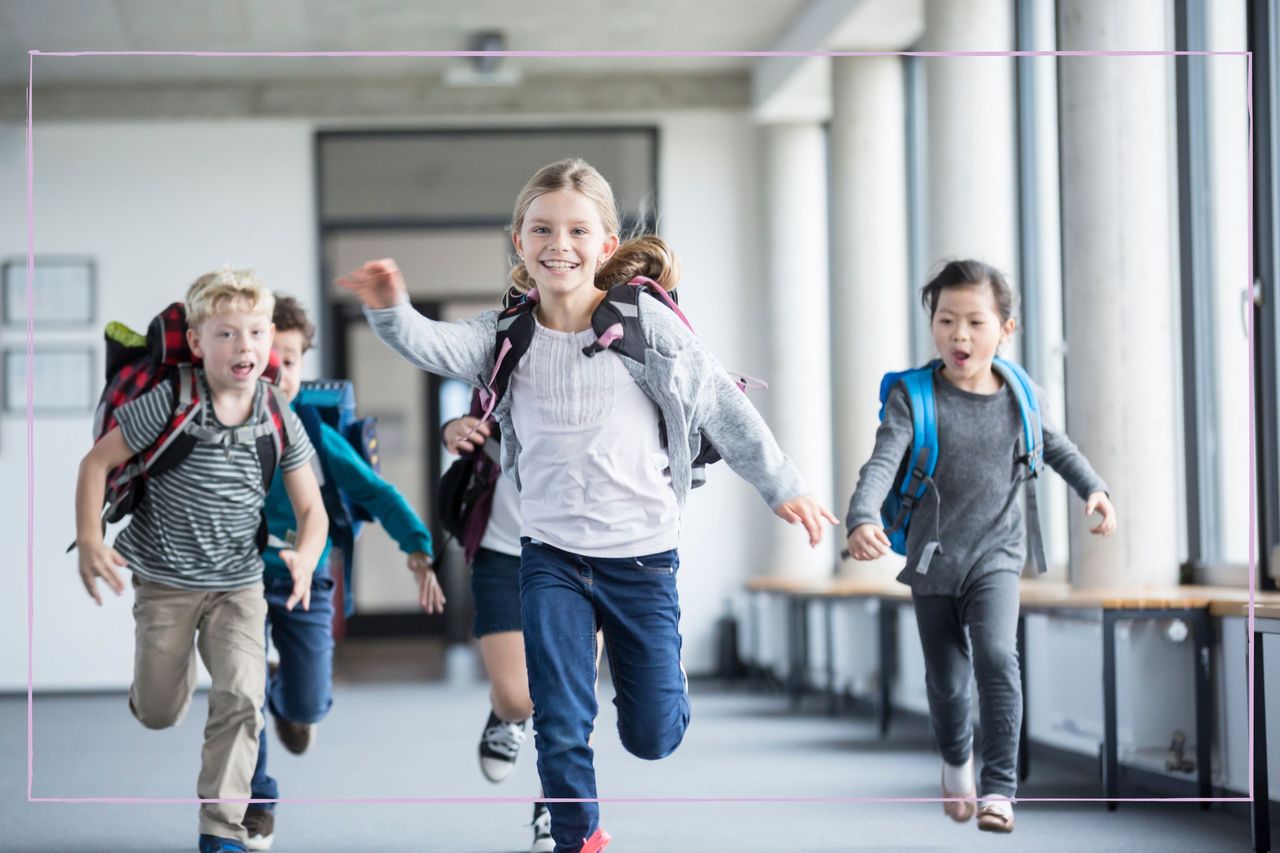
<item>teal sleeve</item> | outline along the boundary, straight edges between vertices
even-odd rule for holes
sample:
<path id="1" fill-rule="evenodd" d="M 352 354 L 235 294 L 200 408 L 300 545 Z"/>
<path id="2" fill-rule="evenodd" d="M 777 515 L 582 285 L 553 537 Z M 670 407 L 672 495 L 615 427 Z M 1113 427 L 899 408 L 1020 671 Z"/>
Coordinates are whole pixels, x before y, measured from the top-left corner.
<path id="1" fill-rule="evenodd" d="M 337 430 L 324 423 L 322 427 L 323 452 L 326 466 L 342 491 L 355 503 L 379 521 L 405 554 L 421 552 L 432 555 L 432 541 L 430 533 L 407 501 L 395 487 L 379 476 Z"/>

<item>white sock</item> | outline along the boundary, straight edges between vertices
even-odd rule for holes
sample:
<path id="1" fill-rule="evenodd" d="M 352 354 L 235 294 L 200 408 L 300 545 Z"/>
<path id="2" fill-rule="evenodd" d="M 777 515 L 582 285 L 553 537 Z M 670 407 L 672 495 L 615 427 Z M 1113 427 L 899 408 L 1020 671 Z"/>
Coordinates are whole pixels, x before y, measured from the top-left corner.
<path id="1" fill-rule="evenodd" d="M 998 812 L 1007 817 L 1011 817 L 1013 813 L 1012 803 L 1007 796 L 1000 795 L 981 796 L 979 804 L 979 808 L 989 808 Z"/>
<path id="2" fill-rule="evenodd" d="M 952 765 L 944 761 L 943 774 L 943 784 L 947 791 L 959 795 L 963 795 L 973 791 L 973 758 L 972 753 L 962 765 Z"/>

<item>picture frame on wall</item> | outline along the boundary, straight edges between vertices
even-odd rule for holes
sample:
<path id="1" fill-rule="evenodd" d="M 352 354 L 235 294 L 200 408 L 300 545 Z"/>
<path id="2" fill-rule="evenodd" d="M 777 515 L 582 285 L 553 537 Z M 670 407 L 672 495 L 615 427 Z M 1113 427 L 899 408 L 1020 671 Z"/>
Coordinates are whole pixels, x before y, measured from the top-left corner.
<path id="1" fill-rule="evenodd" d="M 34 395 L 32 401 L 32 414 L 51 415 L 81 415 L 95 409 L 99 382 L 96 374 L 94 349 L 85 345 L 35 346 L 33 362 Z M 27 410 L 27 352 L 25 347 L 10 347 L 3 350 L 3 409 L 6 414 L 25 414 Z"/>
<path id="2" fill-rule="evenodd" d="M 69 329 L 90 327 L 95 321 L 97 304 L 96 281 L 96 267 L 93 258 L 42 256 L 36 258 L 33 270 L 31 318 L 34 327 L 44 329 Z M 27 262 L 24 257 L 6 259 L 0 272 L 0 311 L 4 327 L 23 327 L 27 324 L 28 308 L 26 304 Z"/>

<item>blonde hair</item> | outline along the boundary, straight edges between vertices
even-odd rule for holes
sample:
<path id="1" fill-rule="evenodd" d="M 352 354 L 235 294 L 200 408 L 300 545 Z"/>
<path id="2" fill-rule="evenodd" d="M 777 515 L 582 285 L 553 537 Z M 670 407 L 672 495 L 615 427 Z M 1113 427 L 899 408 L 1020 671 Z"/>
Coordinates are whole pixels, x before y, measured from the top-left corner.
<path id="1" fill-rule="evenodd" d="M 549 192 L 571 190 L 578 192 L 594 203 L 607 235 L 619 234 L 620 224 L 615 198 L 609 182 L 592 166 L 581 158 L 567 158 L 543 167 L 526 183 L 517 197 L 510 226 L 513 234 L 519 234 L 529 208 L 535 199 Z M 625 239 L 611 257 L 596 273 L 595 286 L 602 291 L 641 275 L 652 279 L 669 292 L 679 283 L 680 265 L 673 251 L 663 240 L 655 235 L 640 235 Z M 510 271 L 510 282 L 520 291 L 530 291 L 534 283 L 525 265 L 518 262 Z"/>
<path id="2" fill-rule="evenodd" d="M 243 310 L 255 314 L 263 314 L 270 319 L 275 305 L 274 293 L 264 285 L 252 269 L 235 270 L 225 267 L 221 270 L 202 275 L 189 287 L 185 300 L 187 327 L 196 328 L 207 319 L 233 310 Z"/>

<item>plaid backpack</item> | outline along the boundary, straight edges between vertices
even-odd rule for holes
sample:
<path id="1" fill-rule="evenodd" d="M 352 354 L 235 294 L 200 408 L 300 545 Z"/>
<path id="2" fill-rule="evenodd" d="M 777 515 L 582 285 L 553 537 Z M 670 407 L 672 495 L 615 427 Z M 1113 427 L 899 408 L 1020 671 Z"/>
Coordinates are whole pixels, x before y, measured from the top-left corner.
<path id="1" fill-rule="evenodd" d="M 151 390 L 164 381 L 170 381 L 174 394 L 173 418 L 152 445 L 108 473 L 103 524 L 120 521 L 136 508 L 143 495 L 147 479 L 171 469 L 187 457 L 199 441 L 227 444 L 254 444 L 262 470 L 264 490 L 269 489 L 274 471 L 286 448 L 296 440 L 293 421 L 285 416 L 289 404 L 276 384 L 280 369 L 278 356 L 273 350 L 263 377 L 269 383 L 259 405 L 265 408 L 271 417 L 263 418 L 260 409 L 253 425 L 231 430 L 214 430 L 207 425 L 208 408 L 195 369 L 200 364 L 187 345 L 185 304 L 175 301 L 151 320 L 145 337 L 115 321 L 106 326 L 106 383 L 93 419 L 95 444 L 117 426 L 116 410 Z M 259 530 L 259 549 L 265 545 L 265 523 Z"/>

